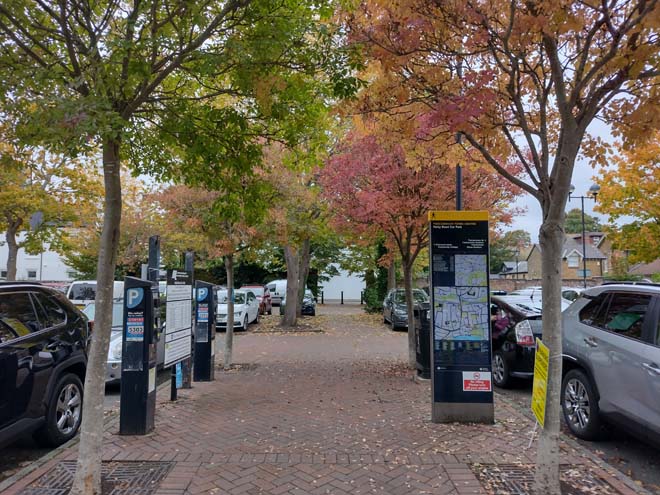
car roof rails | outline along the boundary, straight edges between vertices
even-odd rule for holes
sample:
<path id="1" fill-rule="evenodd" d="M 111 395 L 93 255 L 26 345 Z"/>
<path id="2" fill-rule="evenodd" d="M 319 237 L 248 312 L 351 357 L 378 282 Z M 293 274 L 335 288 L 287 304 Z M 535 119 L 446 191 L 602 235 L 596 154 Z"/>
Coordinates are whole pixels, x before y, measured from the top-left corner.
<path id="1" fill-rule="evenodd" d="M 643 286 L 660 287 L 659 283 L 640 281 L 612 281 L 608 282 L 605 282 L 601 285 L 638 285 Z"/>

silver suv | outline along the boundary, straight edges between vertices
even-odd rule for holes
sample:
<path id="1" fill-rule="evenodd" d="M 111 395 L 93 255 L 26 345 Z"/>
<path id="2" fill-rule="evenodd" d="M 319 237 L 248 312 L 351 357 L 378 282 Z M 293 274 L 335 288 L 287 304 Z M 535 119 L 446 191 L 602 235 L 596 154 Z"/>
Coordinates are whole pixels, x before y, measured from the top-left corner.
<path id="1" fill-rule="evenodd" d="M 660 443 L 660 285 L 652 284 L 619 283 L 604 285 L 585 290 L 575 302 L 563 314 L 563 377 L 561 395 L 563 413 L 567 424 L 574 435 L 582 439 L 593 440 L 599 437 L 603 420 L 616 423 L 630 433 Z"/>

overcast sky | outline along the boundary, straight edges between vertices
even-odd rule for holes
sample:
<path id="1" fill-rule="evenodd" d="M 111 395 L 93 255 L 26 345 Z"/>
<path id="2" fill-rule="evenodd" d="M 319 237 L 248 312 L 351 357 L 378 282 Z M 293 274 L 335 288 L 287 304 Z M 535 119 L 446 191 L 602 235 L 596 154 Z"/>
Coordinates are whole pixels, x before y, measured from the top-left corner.
<path id="1" fill-rule="evenodd" d="M 516 201 L 516 206 L 525 208 L 526 212 L 521 215 L 516 216 L 511 226 L 505 228 L 504 230 L 508 230 L 523 229 L 530 233 L 533 243 L 538 243 L 538 232 L 541 224 L 542 216 L 540 205 L 535 198 L 525 193 Z M 588 160 L 582 159 L 576 163 L 573 177 L 571 183 L 575 185 L 575 196 L 586 195 L 599 171 L 599 167 L 592 168 Z M 603 124 L 598 122 L 590 127 L 590 131 L 594 134 L 599 136 L 604 140 L 611 142 L 613 141 L 608 128 Z M 593 210 L 594 202 L 592 199 L 585 199 L 585 213 L 599 217 L 603 223 L 607 223 L 607 217 L 594 212 Z M 581 204 L 580 199 L 573 199 L 567 203 L 567 211 L 576 208 L 581 208 Z"/>

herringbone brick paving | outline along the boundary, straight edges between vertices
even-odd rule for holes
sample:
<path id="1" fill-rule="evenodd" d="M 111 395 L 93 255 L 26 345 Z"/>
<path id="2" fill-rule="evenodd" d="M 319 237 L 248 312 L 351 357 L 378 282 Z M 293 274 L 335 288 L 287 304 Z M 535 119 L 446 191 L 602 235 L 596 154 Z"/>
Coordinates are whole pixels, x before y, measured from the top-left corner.
<path id="1" fill-rule="evenodd" d="M 438 425 L 430 422 L 430 385 L 415 383 L 405 366 L 407 334 L 391 332 L 372 318 L 344 309 L 315 319 L 326 332 L 302 334 L 239 334 L 235 344 L 237 362 L 251 364 L 230 372 L 217 371 L 215 383 L 195 383 L 193 389 L 179 391 L 179 400 L 172 404 L 164 394 L 159 397 L 155 432 L 143 437 L 122 437 L 112 427 L 105 435 L 104 460 L 128 460 L 175 461 L 175 466 L 158 489 L 161 495 L 214 493 L 291 495 L 304 494 L 485 494 L 469 465 L 535 463 L 535 447 L 528 448 L 533 424 L 509 403 L 497 399 L 495 425 Z M 582 452 L 564 444 L 562 462 L 582 465 L 592 462 Z M 76 459 L 77 451 L 72 447 L 59 458 Z M 620 483 L 616 486 L 624 493 L 633 493 Z"/>

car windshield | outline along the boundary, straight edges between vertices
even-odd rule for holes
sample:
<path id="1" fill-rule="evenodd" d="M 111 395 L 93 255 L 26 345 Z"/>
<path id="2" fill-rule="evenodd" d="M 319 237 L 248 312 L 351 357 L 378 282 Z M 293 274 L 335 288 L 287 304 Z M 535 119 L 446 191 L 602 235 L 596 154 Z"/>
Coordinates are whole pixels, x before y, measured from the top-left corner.
<path id="1" fill-rule="evenodd" d="M 96 284 L 88 283 L 76 283 L 72 285 L 70 290 L 70 294 L 69 298 L 73 300 L 91 300 L 95 299 L 96 291 Z"/>
<path id="2" fill-rule="evenodd" d="M 234 291 L 234 304 L 245 304 L 245 293 Z M 221 304 L 228 304 L 228 291 L 218 291 L 218 302 Z"/>
<path id="3" fill-rule="evenodd" d="M 413 290 L 413 296 L 414 302 L 419 303 L 428 302 L 428 297 L 424 291 L 418 290 Z M 405 296 L 405 291 L 396 291 L 394 295 L 394 299 L 395 303 L 400 304 L 405 304 L 406 301 Z"/>
<path id="4" fill-rule="evenodd" d="M 123 325 L 123 302 L 113 302 L 112 323 L 113 331 L 120 330 Z M 91 303 L 84 308 L 83 312 L 91 322 L 95 320 L 95 303 Z M 121 327 L 118 329 L 114 327 Z"/>

